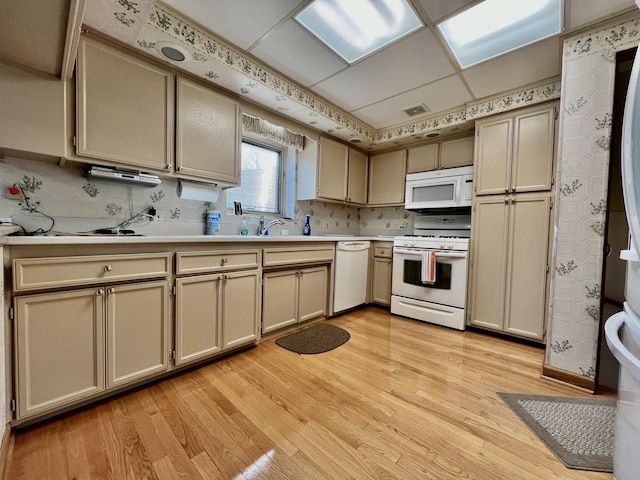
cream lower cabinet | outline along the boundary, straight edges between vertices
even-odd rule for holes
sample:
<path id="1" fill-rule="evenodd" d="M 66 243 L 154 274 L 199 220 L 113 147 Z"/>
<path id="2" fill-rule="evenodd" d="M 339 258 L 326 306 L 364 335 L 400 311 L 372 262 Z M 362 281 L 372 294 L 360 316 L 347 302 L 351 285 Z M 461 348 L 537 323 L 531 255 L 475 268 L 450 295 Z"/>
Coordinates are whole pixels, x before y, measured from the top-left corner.
<path id="1" fill-rule="evenodd" d="M 262 333 L 266 334 L 288 326 L 303 322 L 326 315 L 328 278 L 328 270 L 327 266 L 305 268 L 271 272 L 263 274 L 263 297 L 262 320 Z"/>
<path id="2" fill-rule="evenodd" d="M 544 341 L 547 309 L 549 239 L 551 212 L 551 201 L 549 195 L 526 194 L 528 195 L 482 197 L 476 200 L 473 209 L 473 215 L 470 273 L 470 288 L 468 324 L 474 326 L 502 332 L 534 340 Z"/>
<path id="3" fill-rule="evenodd" d="M 167 327 L 168 323 L 168 281 L 159 281 L 127 284 L 51 293 L 20 296 L 15 299 L 17 419 L 21 419 L 55 410 L 101 393 L 106 390 L 137 381 L 168 369 Z"/>
<path id="4" fill-rule="evenodd" d="M 177 274 L 213 273 L 181 277 L 176 280 L 176 326 L 175 343 L 176 347 L 175 364 L 181 366 L 211 357 L 223 351 L 254 342 L 258 335 L 259 313 L 259 250 L 246 250 L 178 252 L 177 257 Z"/>
<path id="5" fill-rule="evenodd" d="M 372 262 L 373 262 L 371 286 L 371 301 L 377 304 L 389 306 L 391 302 L 392 259 L 392 242 L 374 242 L 373 247 L 374 254 Z"/>

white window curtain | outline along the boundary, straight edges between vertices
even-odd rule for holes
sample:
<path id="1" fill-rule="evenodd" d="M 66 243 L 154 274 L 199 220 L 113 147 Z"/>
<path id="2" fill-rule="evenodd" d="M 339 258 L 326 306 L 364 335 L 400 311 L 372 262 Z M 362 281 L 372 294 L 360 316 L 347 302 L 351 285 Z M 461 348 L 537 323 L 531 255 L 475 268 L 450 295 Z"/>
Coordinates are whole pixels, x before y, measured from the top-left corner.
<path id="1" fill-rule="evenodd" d="M 284 145 L 291 146 L 299 150 L 304 150 L 304 135 L 293 132 L 285 128 L 273 124 L 265 120 L 245 114 L 243 114 L 243 132 L 253 134 L 279 143 Z"/>

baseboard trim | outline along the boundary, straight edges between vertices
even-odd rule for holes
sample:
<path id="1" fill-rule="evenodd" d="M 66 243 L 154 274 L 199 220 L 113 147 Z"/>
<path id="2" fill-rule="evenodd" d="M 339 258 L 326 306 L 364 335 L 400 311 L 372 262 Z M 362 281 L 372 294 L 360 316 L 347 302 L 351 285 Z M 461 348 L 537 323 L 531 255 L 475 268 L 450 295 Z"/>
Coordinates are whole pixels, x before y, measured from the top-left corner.
<path id="1" fill-rule="evenodd" d="M 13 429 L 12 429 L 10 424 L 5 425 L 5 430 L 2 437 L 2 442 L 0 446 L 0 479 L 6 479 L 6 473 L 10 455 L 13 449 L 14 441 Z"/>
<path id="2" fill-rule="evenodd" d="M 595 392 L 595 380 L 591 378 L 587 377 L 571 372 L 547 365 L 543 365 L 542 378 L 559 382 L 593 393 Z"/>

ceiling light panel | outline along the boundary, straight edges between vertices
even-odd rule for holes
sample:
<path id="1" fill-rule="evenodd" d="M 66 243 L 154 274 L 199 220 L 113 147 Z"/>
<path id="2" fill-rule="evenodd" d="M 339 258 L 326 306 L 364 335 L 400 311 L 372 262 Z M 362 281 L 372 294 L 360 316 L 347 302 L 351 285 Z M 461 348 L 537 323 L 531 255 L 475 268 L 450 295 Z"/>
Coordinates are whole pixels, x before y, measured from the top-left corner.
<path id="1" fill-rule="evenodd" d="M 294 17 L 296 21 L 350 64 L 395 41 L 422 27 L 422 23 L 406 0 L 315 0 Z"/>
<path id="2" fill-rule="evenodd" d="M 485 1 L 441 23 L 437 26 L 462 68 L 466 68 L 514 50 L 560 33 L 562 29 L 563 0 L 485 0 Z"/>

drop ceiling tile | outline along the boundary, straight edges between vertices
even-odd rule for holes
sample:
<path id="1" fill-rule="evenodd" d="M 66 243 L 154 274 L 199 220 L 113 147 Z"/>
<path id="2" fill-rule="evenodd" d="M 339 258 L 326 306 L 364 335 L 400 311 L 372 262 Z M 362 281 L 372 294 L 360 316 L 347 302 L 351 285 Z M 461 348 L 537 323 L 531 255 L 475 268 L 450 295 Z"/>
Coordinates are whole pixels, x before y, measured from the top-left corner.
<path id="1" fill-rule="evenodd" d="M 420 0 L 420 2 L 430 19 L 435 23 L 440 19 L 446 16 L 460 8 L 468 4 L 474 3 L 474 0 Z"/>
<path id="2" fill-rule="evenodd" d="M 501 56 L 470 68 L 462 72 L 476 98 L 480 98 L 510 90 L 561 74 L 561 65 L 560 42 L 557 36 L 548 39 Z"/>
<path id="3" fill-rule="evenodd" d="M 452 74 L 454 70 L 449 60 L 429 30 L 424 29 L 403 40 L 313 86 L 312 90 L 346 110 L 353 110 L 366 106 Z"/>
<path id="4" fill-rule="evenodd" d="M 250 52 L 264 62 L 302 85 L 307 86 L 318 82 L 347 67 L 348 65 L 313 38 L 293 20 L 289 20 L 270 32 L 268 36 L 259 42 Z"/>
<path id="5" fill-rule="evenodd" d="M 390 126 L 411 121 L 417 121 L 421 117 L 432 115 L 438 112 L 447 110 L 460 106 L 472 99 L 460 78 L 456 74 L 416 89 L 351 112 L 355 116 L 377 129 L 390 127 Z M 430 111 L 423 115 L 410 117 L 404 113 L 403 109 L 415 106 L 423 103 Z"/>
<path id="6" fill-rule="evenodd" d="M 216 0 L 164 0 L 164 3 L 185 15 L 217 35 L 244 49 L 248 48 L 285 17 L 299 4 L 302 0 L 244 0 L 240 1 Z"/>
<path id="7" fill-rule="evenodd" d="M 630 7 L 635 7 L 635 0 L 609 0 L 605 1 L 599 0 L 565 0 L 567 4 L 566 12 L 568 17 L 566 24 L 569 29 L 573 29 L 587 24 Z"/>

